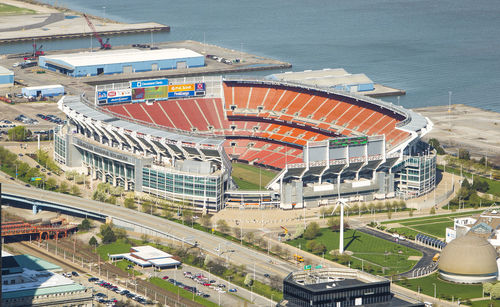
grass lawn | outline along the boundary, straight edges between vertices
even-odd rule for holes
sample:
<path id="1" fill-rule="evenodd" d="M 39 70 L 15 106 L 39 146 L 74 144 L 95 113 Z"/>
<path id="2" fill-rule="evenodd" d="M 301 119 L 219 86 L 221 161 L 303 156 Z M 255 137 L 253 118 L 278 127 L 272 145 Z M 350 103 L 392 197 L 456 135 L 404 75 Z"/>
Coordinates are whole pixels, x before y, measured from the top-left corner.
<path id="1" fill-rule="evenodd" d="M 154 277 L 149 280 L 151 283 L 156 285 L 170 292 L 175 293 L 179 293 L 180 296 L 190 300 L 193 300 L 193 293 L 174 285 L 170 283 L 169 282 L 157 277 Z M 204 306 L 213 307 L 219 306 L 217 304 L 210 301 L 202 297 L 195 295 L 194 296 L 194 301 Z M 222 295 L 226 295 L 228 294 L 224 294 Z"/>
<path id="2" fill-rule="evenodd" d="M 482 297 L 482 285 L 472 285 L 451 283 L 439 279 L 437 273 L 425 277 L 416 279 L 409 279 L 405 281 L 398 281 L 395 283 L 417 292 L 420 288 L 420 292 L 434 297 L 434 287 L 433 283 L 436 284 L 436 289 L 437 297 L 444 298 L 451 301 L 453 296 L 456 302 L 459 297 L 462 302 L 467 299 Z"/>
<path id="3" fill-rule="evenodd" d="M 387 268 L 383 273 L 385 275 L 390 275 L 399 272 L 399 273 L 409 271 L 416 263 L 416 261 L 408 260 L 408 256 L 423 256 L 419 251 L 382 239 L 354 230 L 346 230 L 344 234 L 344 250 L 353 252 L 353 256 L 376 264 Z M 326 245 L 327 251 L 324 257 L 329 259 L 334 260 L 329 251 L 338 249 L 339 236 L 339 232 L 334 232 L 327 228 L 323 228 L 319 236 L 315 240 Z M 297 247 L 300 245 L 304 250 L 307 242 L 304 238 L 295 239 L 286 243 Z M 361 261 L 351 257 L 351 267 L 357 268 L 361 268 Z M 376 267 L 374 273 L 379 274 L 383 274 L 380 267 Z M 365 267 L 368 263 L 364 263 Z"/>
<path id="4" fill-rule="evenodd" d="M 12 15 L 29 14 L 33 14 L 36 12 L 30 9 L 22 8 L 6 4 L 0 4 L 0 15 Z"/>
<path id="5" fill-rule="evenodd" d="M 381 224 L 387 224 L 398 223 L 403 224 L 407 222 L 412 223 L 418 221 L 427 221 L 431 222 L 436 219 L 441 219 L 447 217 L 447 218 L 451 218 L 452 221 L 454 217 L 467 216 L 477 213 L 481 213 L 485 210 L 473 210 L 475 211 L 462 212 L 446 214 L 433 216 L 419 217 L 411 218 L 396 220 L 392 220 L 381 222 Z"/>
<path id="6" fill-rule="evenodd" d="M 408 238 L 410 235 L 413 236 L 414 239 L 419 232 L 414 230 L 406 227 L 398 227 L 396 228 L 391 228 L 391 229 L 396 231 L 399 234 L 404 236 Z M 433 237 L 432 235 L 431 237 Z"/>
<path id="7" fill-rule="evenodd" d="M 500 307 L 500 300 L 493 300 L 485 299 L 487 300 L 473 301 L 471 302 L 471 306 L 474 307 Z"/>
<path id="8" fill-rule="evenodd" d="M 453 227 L 454 223 L 453 221 L 449 221 L 447 222 L 436 223 L 432 223 L 410 226 L 413 228 L 422 232 L 426 234 L 428 234 L 441 238 L 445 238 L 446 234 L 446 227 Z"/>
<path id="9" fill-rule="evenodd" d="M 128 265 L 130 265 L 134 266 L 135 264 L 130 261 L 126 260 L 122 260 L 114 262 L 114 265 L 123 270 L 124 271 L 128 272 L 135 276 L 142 275 L 142 273 L 137 271 L 133 269 L 128 269 Z"/>
<path id="10" fill-rule="evenodd" d="M 129 252 L 132 245 L 128 243 L 127 243 L 119 241 L 109 244 L 102 245 L 97 247 L 97 250 L 101 258 L 101 260 L 108 260 L 108 254 L 114 254 L 127 253 Z"/>
<path id="11" fill-rule="evenodd" d="M 410 226 L 427 224 L 434 223 L 446 222 L 453 221 L 453 218 L 445 217 L 441 218 L 440 218 L 425 220 L 421 220 L 405 222 L 399 223 L 405 226 Z"/>
<path id="12" fill-rule="evenodd" d="M 232 177 L 235 181 L 241 190 L 259 190 L 259 183 L 261 183 L 260 189 L 264 189 L 264 187 L 276 176 L 276 172 L 270 170 L 247 164 L 241 163 L 232 163 Z"/>

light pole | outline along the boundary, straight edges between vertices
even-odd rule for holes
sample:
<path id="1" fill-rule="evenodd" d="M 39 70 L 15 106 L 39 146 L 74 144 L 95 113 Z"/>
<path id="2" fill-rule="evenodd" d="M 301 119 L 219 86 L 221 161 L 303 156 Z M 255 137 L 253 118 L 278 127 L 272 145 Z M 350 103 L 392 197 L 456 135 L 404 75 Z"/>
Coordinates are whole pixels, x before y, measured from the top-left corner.
<path id="1" fill-rule="evenodd" d="M 434 289 L 434 298 L 436 298 L 436 285 L 437 284 L 433 283 Z"/>
<path id="2" fill-rule="evenodd" d="M 105 18 L 106 10 L 105 12 L 106 7 L 105 6 L 101 7 L 103 8 L 103 19 L 105 19 Z"/>

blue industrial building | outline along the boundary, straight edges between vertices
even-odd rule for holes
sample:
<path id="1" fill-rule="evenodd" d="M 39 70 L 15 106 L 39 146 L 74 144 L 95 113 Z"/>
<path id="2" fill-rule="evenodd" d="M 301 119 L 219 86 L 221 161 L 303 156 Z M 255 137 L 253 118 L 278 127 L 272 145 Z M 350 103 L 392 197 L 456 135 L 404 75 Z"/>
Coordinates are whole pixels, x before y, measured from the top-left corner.
<path id="1" fill-rule="evenodd" d="M 0 87 L 8 87 L 13 86 L 14 80 L 14 72 L 7 69 L 1 66 L 0 67 Z"/>
<path id="2" fill-rule="evenodd" d="M 167 49 L 147 50 L 134 49 L 114 50 L 107 50 L 95 52 L 87 52 L 68 54 L 63 54 L 44 56 L 39 57 L 38 66 L 74 77 L 93 76 L 104 74 L 130 73 L 139 72 L 189 68 L 194 67 L 201 67 L 205 66 L 205 61 L 204 56 L 191 50 L 183 48 L 171 48 Z"/>
<path id="3" fill-rule="evenodd" d="M 64 95 L 64 86 L 60 85 L 44 85 L 42 86 L 28 87 L 22 88 L 22 94 L 26 97 L 50 97 Z"/>

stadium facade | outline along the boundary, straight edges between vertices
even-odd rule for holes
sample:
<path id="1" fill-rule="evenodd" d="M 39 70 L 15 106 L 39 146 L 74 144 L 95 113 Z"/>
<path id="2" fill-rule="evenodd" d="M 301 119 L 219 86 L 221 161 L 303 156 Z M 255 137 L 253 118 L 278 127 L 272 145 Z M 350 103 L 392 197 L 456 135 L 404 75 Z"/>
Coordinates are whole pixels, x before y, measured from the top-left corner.
<path id="1" fill-rule="evenodd" d="M 340 197 L 353 201 L 418 196 L 429 192 L 435 185 L 435 153 L 419 139 L 432 129 L 432 123 L 417 113 L 383 101 L 353 94 L 286 82 L 258 79 L 224 79 L 218 75 L 201 77 L 134 81 L 125 83 L 97 86 L 94 103 L 83 96 L 65 96 L 59 102 L 59 107 L 68 117 L 68 123 L 59 129 L 55 137 L 55 158 L 63 167 L 78 169 L 96 179 L 132 190 L 156 195 L 170 200 L 191 203 L 195 208 L 216 211 L 228 205 L 239 206 L 252 204 L 278 206 L 282 208 L 297 208 L 305 206 L 317 206 Z M 231 178 L 231 164 L 234 160 L 270 168 L 279 172 L 267 186 L 267 191 L 240 192 Z"/>

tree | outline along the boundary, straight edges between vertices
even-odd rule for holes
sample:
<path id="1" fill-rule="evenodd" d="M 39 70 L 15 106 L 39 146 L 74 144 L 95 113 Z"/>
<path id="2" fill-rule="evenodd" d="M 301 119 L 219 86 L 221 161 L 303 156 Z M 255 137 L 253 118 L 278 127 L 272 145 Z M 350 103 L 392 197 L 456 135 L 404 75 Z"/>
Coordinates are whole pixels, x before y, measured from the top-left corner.
<path id="1" fill-rule="evenodd" d="M 413 214 L 414 209 L 412 207 L 409 211 L 409 216 L 412 217 L 413 217 L 414 213 Z"/>
<path id="2" fill-rule="evenodd" d="M 45 183 L 45 188 L 49 190 L 55 190 L 56 186 L 57 186 L 57 182 L 55 178 L 51 177 L 50 178 L 49 177 Z"/>
<path id="3" fill-rule="evenodd" d="M 92 236 L 89 241 L 89 245 L 93 247 L 97 246 L 98 244 L 97 239 L 93 236 Z"/>
<path id="4" fill-rule="evenodd" d="M 430 213 L 431 214 L 436 214 L 436 210 L 434 206 L 432 208 L 431 206 Z"/>
<path id="5" fill-rule="evenodd" d="M 250 243 L 253 243 L 255 236 L 253 232 L 247 232 L 245 235 L 245 240 Z"/>
<path id="6" fill-rule="evenodd" d="M 473 183 L 472 185 L 472 189 L 476 191 L 482 192 L 484 193 L 488 191 L 489 187 L 489 186 L 488 182 L 484 180 L 480 180 L 479 178 L 476 178 Z"/>
<path id="7" fill-rule="evenodd" d="M 218 220 L 216 225 L 218 230 L 224 233 L 226 233 L 230 231 L 230 229 L 226 221 L 222 219 Z"/>
<path id="8" fill-rule="evenodd" d="M 493 299 L 497 299 L 500 298 L 500 283 L 496 283 L 491 287 L 490 294 Z"/>
<path id="9" fill-rule="evenodd" d="M 321 243 L 317 243 L 313 248 L 312 251 L 314 254 L 318 254 L 318 255 L 323 253 L 326 252 L 327 248 L 326 248 L 325 244 Z"/>
<path id="10" fill-rule="evenodd" d="M 470 160 L 470 154 L 468 150 L 464 149 L 459 149 L 458 158 L 464 160 Z"/>
<path id="11" fill-rule="evenodd" d="M 26 141 L 31 135 L 31 131 L 26 128 L 27 127 L 21 126 L 17 126 L 8 130 L 8 136 L 10 141 Z"/>
<path id="12" fill-rule="evenodd" d="M 317 244 L 318 243 L 314 240 L 309 240 L 311 241 L 307 241 L 306 244 L 306 249 L 310 251 L 312 251 L 315 247 Z"/>
<path id="13" fill-rule="evenodd" d="M 149 236 L 146 234 L 142 234 L 141 236 L 141 240 L 143 244 L 145 244 L 149 242 Z"/>
<path id="14" fill-rule="evenodd" d="M 67 194 L 69 190 L 69 185 L 64 181 L 62 181 L 59 186 L 59 192 Z"/>
<path id="15" fill-rule="evenodd" d="M 134 198 L 125 198 L 124 202 L 124 206 L 127 208 L 136 210 L 135 209 L 138 207 L 135 204 Z"/>
<path id="16" fill-rule="evenodd" d="M 108 197 L 105 201 L 107 203 L 113 204 L 116 205 L 117 200 L 116 196 L 112 195 Z"/>
<path id="17" fill-rule="evenodd" d="M 90 220 L 89 220 L 86 218 L 85 218 L 78 227 L 81 231 L 82 230 L 86 231 L 90 229 L 91 225 Z"/>
<path id="18" fill-rule="evenodd" d="M 429 145 L 430 145 L 434 148 L 435 148 L 438 155 L 442 155 L 446 153 L 445 152 L 443 148 L 441 147 L 440 143 L 437 139 L 433 138 L 432 137 L 429 141 Z"/>
<path id="19" fill-rule="evenodd" d="M 189 223 L 188 224 L 193 222 L 194 220 L 193 216 L 193 212 L 188 210 L 184 210 L 183 213 L 183 214 L 182 218 L 185 223 Z"/>
<path id="20" fill-rule="evenodd" d="M 152 206 L 151 202 L 147 200 L 143 200 L 141 204 L 142 211 L 146 213 L 150 213 Z"/>
<path id="21" fill-rule="evenodd" d="M 115 234 L 110 225 L 103 225 L 103 226 L 101 229 L 102 240 L 103 244 L 108 244 L 116 241 L 116 238 Z"/>
<path id="22" fill-rule="evenodd" d="M 237 239 L 241 239 L 243 236 L 243 232 L 241 228 L 239 227 L 234 227 L 233 230 L 233 232 L 235 236 Z"/>
<path id="23" fill-rule="evenodd" d="M 210 228 L 211 226 L 211 216 L 207 214 L 203 215 L 200 219 L 200 224 L 205 227 Z"/>
<path id="24" fill-rule="evenodd" d="M 310 240 L 313 239 L 319 234 L 320 230 L 319 224 L 315 222 L 311 222 L 307 227 L 303 235 L 306 240 Z"/>
<path id="25" fill-rule="evenodd" d="M 491 288 L 492 290 L 493 285 L 492 283 L 486 282 L 487 283 L 483 283 L 483 288 L 484 294 L 490 294 L 491 292 Z"/>
<path id="26" fill-rule="evenodd" d="M 248 273 L 247 274 L 245 277 L 244 284 L 248 287 L 252 286 L 253 282 L 253 278 L 252 280 L 251 275 L 252 274 Z"/>
<path id="27" fill-rule="evenodd" d="M 117 240 L 127 240 L 127 234 L 125 229 L 121 228 L 114 227 L 113 231 L 115 234 Z"/>
<path id="28" fill-rule="evenodd" d="M 76 185 L 72 185 L 70 189 L 70 194 L 77 196 L 79 196 L 81 193 L 80 188 Z"/>
<path id="29" fill-rule="evenodd" d="M 283 282 L 282 278 L 281 278 L 277 275 L 271 275 L 270 278 L 270 284 L 271 288 L 277 291 L 281 291 L 281 289 Z"/>
<path id="30" fill-rule="evenodd" d="M 327 226 L 333 231 L 338 231 L 340 228 L 340 218 L 338 217 L 330 217 L 327 222 Z"/>
<path id="31" fill-rule="evenodd" d="M 293 239 L 298 238 L 304 234 L 304 229 L 301 223 L 300 225 L 298 225 L 292 238 Z"/>
<path id="32" fill-rule="evenodd" d="M 388 209 L 387 214 L 388 219 L 391 219 L 392 217 L 392 212 L 393 211 L 389 210 Z"/>

